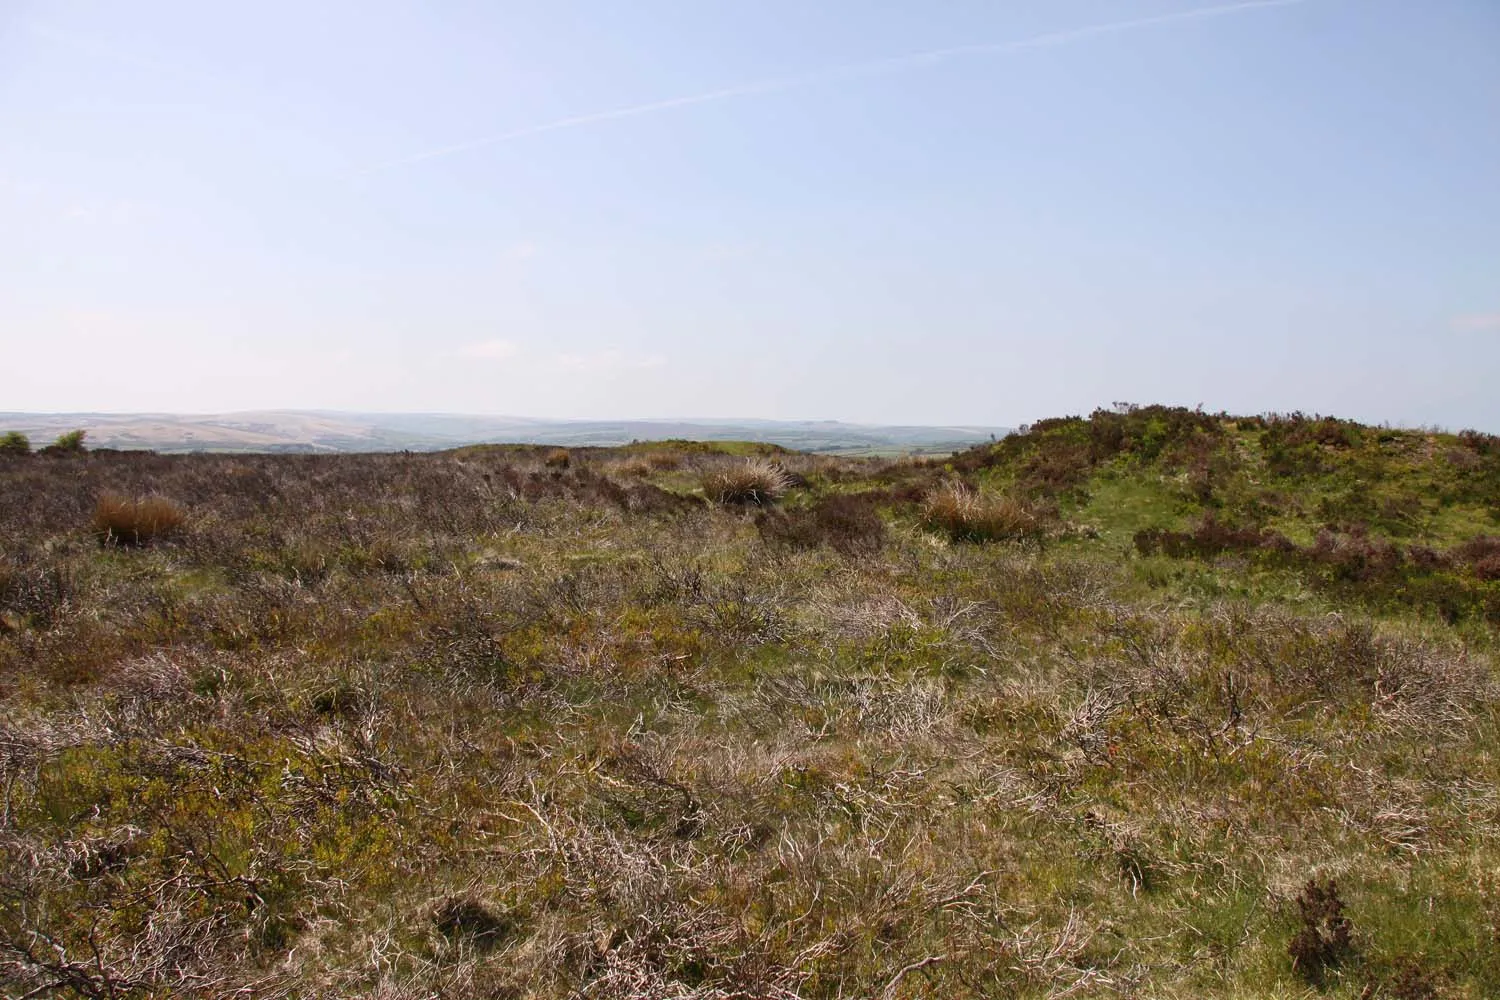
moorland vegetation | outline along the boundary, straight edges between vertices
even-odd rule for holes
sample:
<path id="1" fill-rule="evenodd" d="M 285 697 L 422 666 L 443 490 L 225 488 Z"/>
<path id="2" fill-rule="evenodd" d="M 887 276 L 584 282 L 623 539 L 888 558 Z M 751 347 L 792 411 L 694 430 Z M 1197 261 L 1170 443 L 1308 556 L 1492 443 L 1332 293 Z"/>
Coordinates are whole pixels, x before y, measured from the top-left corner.
<path id="1" fill-rule="evenodd" d="M 618 998 L 1213 997 L 1500 997 L 1500 437 L 1368 426 L 1304 414 L 1242 418 L 1170 407 L 1120 407 L 1054 420 L 942 460 L 828 458 L 750 444 L 666 442 L 609 449 L 484 446 L 423 455 L 161 455 L 6 445 L 0 460 L 0 991 L 24 997 L 299 996 Z"/>

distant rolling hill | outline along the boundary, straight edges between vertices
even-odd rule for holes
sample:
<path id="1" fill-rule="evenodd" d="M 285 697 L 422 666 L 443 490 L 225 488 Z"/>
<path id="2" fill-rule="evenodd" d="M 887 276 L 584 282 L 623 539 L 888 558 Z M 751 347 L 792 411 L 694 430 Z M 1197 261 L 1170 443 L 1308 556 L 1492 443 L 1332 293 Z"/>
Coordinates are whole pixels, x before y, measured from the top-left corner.
<path id="1" fill-rule="evenodd" d="M 28 435 L 37 447 L 69 429 L 85 428 L 89 446 L 169 452 L 214 451 L 275 452 L 361 452 L 405 450 L 437 450 L 479 443 L 528 443 L 570 446 L 602 446 L 665 439 L 761 441 L 812 452 L 847 454 L 940 453 L 963 448 L 1009 433 L 1009 428 L 965 426 L 883 426 L 824 421 L 721 420 L 554 420 L 449 414 L 354 413 L 321 411 L 249 411 L 225 414 L 197 415 L 154 413 L 109 414 L 95 413 L 0 413 L 0 431 L 17 430 Z"/>

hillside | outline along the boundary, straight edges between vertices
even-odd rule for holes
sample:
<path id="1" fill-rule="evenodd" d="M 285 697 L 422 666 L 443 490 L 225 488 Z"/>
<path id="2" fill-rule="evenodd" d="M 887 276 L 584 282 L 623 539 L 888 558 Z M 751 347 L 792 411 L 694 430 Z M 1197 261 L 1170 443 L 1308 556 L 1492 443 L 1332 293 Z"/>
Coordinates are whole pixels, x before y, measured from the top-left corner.
<path id="1" fill-rule="evenodd" d="M 1500 996 L 1500 437 L 1380 428 L 1306 415 L 1242 418 L 1147 406 L 1052 420 L 938 459 L 847 458 L 756 444 L 666 442 L 613 448 L 480 446 L 429 454 L 0 456 L 0 748 L 0 991 L 12 996 L 304 996 L 614 998 L 1220 997 L 1477 998 Z"/>
<path id="2" fill-rule="evenodd" d="M 292 453 L 430 451 L 486 442 L 507 442 L 578 447 L 623 445 L 638 440 L 686 439 L 712 441 L 758 440 L 809 452 L 867 455 L 931 454 L 970 446 L 1006 434 L 1007 428 L 861 425 L 832 421 L 714 420 L 548 420 L 454 414 L 370 413 L 284 410 L 217 414 L 64 413 L 60 414 L 0 413 L 0 431 L 21 431 L 41 443 L 74 428 L 84 429 L 94 447 L 153 450 L 165 453 L 205 452 Z"/>

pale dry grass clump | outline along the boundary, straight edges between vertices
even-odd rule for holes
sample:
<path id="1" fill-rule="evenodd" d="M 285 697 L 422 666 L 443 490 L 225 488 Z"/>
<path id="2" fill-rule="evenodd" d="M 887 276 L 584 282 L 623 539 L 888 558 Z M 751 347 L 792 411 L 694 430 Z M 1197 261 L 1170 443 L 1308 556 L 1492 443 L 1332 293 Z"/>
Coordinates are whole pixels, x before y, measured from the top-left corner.
<path id="1" fill-rule="evenodd" d="M 1044 532 L 1043 519 L 1035 510 L 1020 500 L 1004 495 L 982 493 L 955 482 L 929 496 L 923 507 L 923 520 L 927 527 L 944 532 L 956 541 L 998 541 L 1037 537 Z"/>
<path id="2" fill-rule="evenodd" d="M 107 492 L 98 499 L 93 519 L 93 530 L 103 543 L 129 545 L 146 545 L 179 529 L 186 520 L 185 513 L 172 500 L 156 495 L 134 499 Z"/>
<path id="3" fill-rule="evenodd" d="M 649 475 L 653 470 L 653 464 L 643 457 L 634 456 L 611 463 L 605 467 L 606 475 L 619 478 L 641 478 Z"/>
<path id="4" fill-rule="evenodd" d="M 703 491 L 709 499 L 721 504 L 767 506 L 776 502 L 791 488 L 792 483 L 787 473 L 774 463 L 757 459 L 750 459 L 738 465 L 711 471 L 703 477 Z"/>

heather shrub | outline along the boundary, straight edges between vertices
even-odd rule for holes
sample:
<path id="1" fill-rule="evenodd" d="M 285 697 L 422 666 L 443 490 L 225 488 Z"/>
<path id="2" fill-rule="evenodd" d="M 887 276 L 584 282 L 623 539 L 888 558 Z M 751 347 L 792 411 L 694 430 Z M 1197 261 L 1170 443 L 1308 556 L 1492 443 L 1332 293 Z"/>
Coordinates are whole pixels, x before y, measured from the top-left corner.
<path id="1" fill-rule="evenodd" d="M 888 531 L 876 508 L 876 496 L 868 494 L 840 494 L 824 498 L 809 508 L 790 511 L 763 511 L 756 517 L 756 526 L 763 540 L 770 544 L 799 549 L 809 549 L 826 545 L 845 555 L 867 554 L 879 551 L 886 543 Z"/>
<path id="2" fill-rule="evenodd" d="M 93 518 L 93 530 L 103 544 L 146 545 L 179 529 L 185 520 L 185 515 L 177 505 L 163 497 L 155 496 L 133 499 L 113 494 L 105 494 L 98 499 Z"/>
<path id="3" fill-rule="evenodd" d="M 1469 566 L 1478 578 L 1485 581 L 1500 581 L 1500 536 L 1490 536 L 1486 535 L 1474 538 L 1457 547 L 1453 553 L 1456 558 Z"/>
<path id="4" fill-rule="evenodd" d="M 1328 567 L 1336 580 L 1360 583 L 1393 577 L 1402 566 L 1404 559 L 1401 548 L 1384 539 L 1370 537 L 1363 529 L 1341 535 L 1328 530 L 1318 532 L 1313 545 L 1305 553 L 1313 563 Z"/>
<path id="5" fill-rule="evenodd" d="M 1457 435 L 1460 444 L 1467 449 L 1482 455 L 1500 455 L 1500 435 L 1489 434 L 1466 428 Z"/>
<path id="6" fill-rule="evenodd" d="M 0 553 L 0 616 L 14 616 L 16 622 L 27 617 L 48 625 L 76 594 L 76 586 L 71 576 L 65 569 L 24 553 Z"/>
<path id="7" fill-rule="evenodd" d="M 1040 448 L 1024 459 L 1017 478 L 1017 487 L 1026 493 L 1054 496 L 1075 490 L 1088 480 L 1092 470 L 1092 462 L 1087 444 L 1062 442 L 1057 444 Z"/>
<path id="8" fill-rule="evenodd" d="M 1087 418 L 1076 416 L 1045 419 L 1023 427 L 996 442 L 982 444 L 955 454 L 946 464 L 959 473 L 968 474 L 991 468 L 1017 469 L 1016 480 L 1021 491 L 1053 496 L 1081 487 L 1099 465 L 1124 455 L 1141 462 L 1162 461 L 1169 466 L 1182 464 L 1186 457 L 1212 450 L 1225 436 L 1221 417 L 1185 407 L 1117 405 L 1113 410 L 1097 409 Z"/>
<path id="9" fill-rule="evenodd" d="M 1220 521 L 1210 511 L 1191 532 L 1181 532 L 1155 528 L 1136 531 L 1133 541 L 1136 548 L 1142 555 L 1162 554 L 1176 558 L 1199 557 L 1210 557 L 1227 552 L 1261 550 L 1280 552 L 1294 550 L 1296 545 L 1279 533 L 1250 528 L 1244 528 Z"/>
<path id="10" fill-rule="evenodd" d="M 1300 927 L 1287 947 L 1294 969 L 1310 984 L 1320 986 L 1324 983 L 1327 971 L 1352 954 L 1351 925 L 1344 912 L 1345 905 L 1338 893 L 1336 883 L 1331 880 L 1320 882 L 1316 879 L 1308 882 L 1296 899 Z"/>
<path id="11" fill-rule="evenodd" d="M 1141 406 L 1121 403 L 1111 410 L 1099 409 L 1090 415 L 1088 422 L 1088 441 L 1092 461 L 1099 462 L 1123 453 L 1150 461 L 1160 456 L 1170 448 L 1181 447 L 1188 441 L 1201 438 L 1217 441 L 1224 433 L 1220 418 L 1197 409 L 1157 405 Z"/>
<path id="12" fill-rule="evenodd" d="M 711 500 L 724 505 L 768 506 L 781 498 L 791 486 L 789 477 L 777 464 L 763 460 L 751 459 L 737 465 L 714 470 L 705 475 L 702 482 L 704 493 Z"/>

